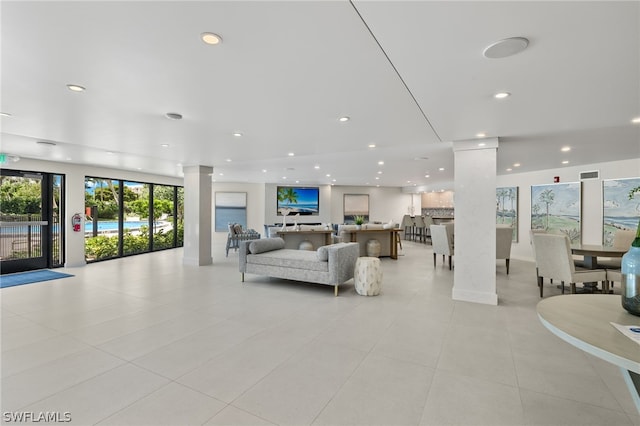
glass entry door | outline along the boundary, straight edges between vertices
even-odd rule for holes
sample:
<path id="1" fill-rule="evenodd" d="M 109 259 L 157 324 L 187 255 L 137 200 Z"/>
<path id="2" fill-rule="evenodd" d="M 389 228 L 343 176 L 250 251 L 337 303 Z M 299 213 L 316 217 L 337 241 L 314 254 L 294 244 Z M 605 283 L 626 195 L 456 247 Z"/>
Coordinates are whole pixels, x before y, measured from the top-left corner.
<path id="1" fill-rule="evenodd" d="M 53 219 L 60 217 L 60 181 L 61 177 L 43 173 L 13 171 L 3 169 L 0 184 L 0 268 L 2 274 L 59 266 L 62 262 L 60 249 L 62 245 L 60 223 L 52 224 Z"/>

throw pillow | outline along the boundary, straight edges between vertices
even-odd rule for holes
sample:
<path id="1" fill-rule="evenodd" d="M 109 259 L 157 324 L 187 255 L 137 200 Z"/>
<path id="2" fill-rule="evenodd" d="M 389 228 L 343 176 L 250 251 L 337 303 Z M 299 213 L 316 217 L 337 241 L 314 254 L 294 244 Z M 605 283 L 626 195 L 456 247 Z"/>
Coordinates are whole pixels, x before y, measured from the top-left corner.
<path id="1" fill-rule="evenodd" d="M 238 224 L 235 224 L 234 227 L 234 233 L 237 234 L 241 234 L 242 232 L 242 225 Z"/>
<path id="2" fill-rule="evenodd" d="M 264 238 L 266 239 L 254 240 L 249 244 L 249 250 L 251 254 L 257 254 L 280 249 L 283 249 L 285 245 L 283 238 Z"/>

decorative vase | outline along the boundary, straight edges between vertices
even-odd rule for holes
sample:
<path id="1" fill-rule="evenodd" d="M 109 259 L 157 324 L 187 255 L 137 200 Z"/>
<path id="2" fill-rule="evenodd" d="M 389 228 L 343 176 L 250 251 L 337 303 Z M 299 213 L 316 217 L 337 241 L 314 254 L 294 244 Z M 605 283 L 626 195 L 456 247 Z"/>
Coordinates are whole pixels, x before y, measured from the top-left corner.
<path id="1" fill-rule="evenodd" d="M 362 226 L 363 225 L 360 225 L 356 224 L 355 227 L 356 230 L 361 230 Z"/>
<path id="2" fill-rule="evenodd" d="M 379 257 L 381 252 L 381 247 L 380 242 L 376 239 L 371 239 L 367 241 L 366 248 L 367 256 L 370 257 Z"/>
<path id="3" fill-rule="evenodd" d="M 640 316 L 640 247 L 631 246 L 628 252 L 622 257 L 621 264 L 622 284 L 621 288 L 622 292 L 621 296 L 623 308 L 632 314 Z"/>

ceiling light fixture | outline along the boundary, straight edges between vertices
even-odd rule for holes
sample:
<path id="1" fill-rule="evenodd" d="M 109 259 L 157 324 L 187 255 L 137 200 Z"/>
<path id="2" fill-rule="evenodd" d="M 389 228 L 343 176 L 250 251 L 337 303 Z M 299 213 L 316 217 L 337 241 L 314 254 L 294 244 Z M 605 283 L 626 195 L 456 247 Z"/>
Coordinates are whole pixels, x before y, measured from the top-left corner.
<path id="1" fill-rule="evenodd" d="M 498 42 L 493 43 L 484 49 L 483 54 L 486 58 L 493 59 L 502 58 L 514 55 L 524 50 L 528 47 L 529 41 L 527 38 L 521 37 L 513 37 L 496 41 Z"/>
<path id="2" fill-rule="evenodd" d="M 265 173 L 267 172 L 267 169 L 262 169 L 262 172 Z"/>
<path id="3" fill-rule="evenodd" d="M 314 168 L 314 169 L 318 170 L 316 169 L 320 169 L 320 166 L 319 165 L 315 165 Z"/>
<path id="4" fill-rule="evenodd" d="M 82 92 L 86 90 L 86 88 L 82 86 L 73 84 L 67 84 L 67 88 L 72 91 L 77 92 Z"/>
<path id="5" fill-rule="evenodd" d="M 200 35 L 203 42 L 209 45 L 214 45 L 221 44 L 222 42 L 222 37 L 214 33 L 209 32 L 205 32 Z"/>
<path id="6" fill-rule="evenodd" d="M 636 117 L 632 119 L 631 122 L 635 124 L 636 124 L 640 123 L 640 117 Z"/>
<path id="7" fill-rule="evenodd" d="M 235 137 L 241 137 L 244 135 L 240 132 L 234 132 L 232 135 Z"/>
<path id="8" fill-rule="evenodd" d="M 350 117 L 346 116 L 345 116 L 338 118 L 338 121 L 342 122 L 346 122 L 350 120 Z"/>
<path id="9" fill-rule="evenodd" d="M 369 143 L 368 148 L 376 148 L 376 145 L 374 144 L 370 144 Z"/>
<path id="10" fill-rule="evenodd" d="M 569 152 L 571 149 L 571 147 L 567 146 L 563 147 L 561 149 L 562 152 Z"/>
<path id="11" fill-rule="evenodd" d="M 429 178 L 430 176 L 431 175 L 427 174 L 426 173 L 425 178 Z"/>
<path id="12" fill-rule="evenodd" d="M 169 147 L 169 144 L 163 143 L 165 144 L 161 144 L 161 147 L 165 148 Z"/>
<path id="13" fill-rule="evenodd" d="M 563 162 L 562 160 L 562 164 L 569 164 L 569 161 L 568 160 L 564 160 Z"/>
<path id="14" fill-rule="evenodd" d="M 326 174 L 326 177 L 330 177 L 331 175 L 330 174 Z"/>
<path id="15" fill-rule="evenodd" d="M 232 162 L 232 159 L 228 158 L 224 160 L 227 162 Z"/>
<path id="16" fill-rule="evenodd" d="M 293 152 L 289 152 L 288 155 L 288 156 L 293 157 L 295 154 Z"/>
<path id="17" fill-rule="evenodd" d="M 441 167 L 437 170 L 442 171 L 446 170 L 444 169 L 446 168 Z"/>
<path id="18" fill-rule="evenodd" d="M 383 172 L 382 171 L 378 171 L 377 174 L 383 174 Z"/>
<path id="19" fill-rule="evenodd" d="M 384 165 L 384 161 L 378 161 L 378 165 Z"/>
<path id="20" fill-rule="evenodd" d="M 510 96 L 511 94 L 508 92 L 499 92 L 495 94 L 494 93 L 494 98 L 497 99 L 504 99 Z"/>
<path id="21" fill-rule="evenodd" d="M 509 172 L 513 170 L 511 168 L 507 168 L 506 171 Z"/>
<path id="22" fill-rule="evenodd" d="M 482 142 L 480 143 L 478 143 L 479 148 L 480 147 L 482 147 L 486 146 L 486 143 Z"/>
<path id="23" fill-rule="evenodd" d="M 515 163 L 514 162 L 513 167 L 519 167 L 522 165 L 519 163 Z"/>
<path id="24" fill-rule="evenodd" d="M 477 133 L 476 136 L 476 137 L 480 138 L 484 138 L 486 137 L 486 133 L 480 132 L 481 133 Z"/>
<path id="25" fill-rule="evenodd" d="M 164 115 L 169 119 L 174 120 L 180 120 L 184 117 L 181 114 L 173 112 L 169 112 Z"/>

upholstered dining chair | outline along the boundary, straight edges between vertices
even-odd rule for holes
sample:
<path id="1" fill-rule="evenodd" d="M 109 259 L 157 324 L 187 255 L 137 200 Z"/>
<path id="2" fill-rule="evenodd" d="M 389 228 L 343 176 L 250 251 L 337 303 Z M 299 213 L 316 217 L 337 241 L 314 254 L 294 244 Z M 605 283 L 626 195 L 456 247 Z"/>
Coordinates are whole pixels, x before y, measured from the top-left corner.
<path id="1" fill-rule="evenodd" d="M 418 215 L 416 215 L 414 219 L 414 240 L 419 240 L 424 243 L 425 237 L 425 223 L 422 216 Z"/>
<path id="2" fill-rule="evenodd" d="M 443 263 L 446 255 L 448 257 L 449 269 L 452 270 L 452 258 L 454 255 L 453 225 L 431 225 L 430 228 L 433 250 L 434 268 L 436 265 L 436 256 L 440 254 L 443 256 Z"/>
<path id="3" fill-rule="evenodd" d="M 555 279 L 560 282 L 563 295 L 565 290 L 565 283 L 570 283 L 571 293 L 576 293 L 576 282 L 594 282 L 601 281 L 603 286 L 603 290 L 607 291 L 607 276 L 605 270 L 576 270 L 571 253 L 570 241 L 567 235 L 551 234 L 540 234 L 533 234 L 533 243 L 538 274 L 537 280 L 540 291 L 540 297 L 543 297 L 543 278 Z"/>
<path id="4" fill-rule="evenodd" d="M 636 231 L 634 230 L 625 230 L 617 229 L 614 234 L 612 243 L 614 248 L 621 249 L 629 249 L 635 237 Z M 621 258 L 614 258 L 606 259 L 598 258 L 598 265 L 606 269 L 621 269 Z"/>
<path id="5" fill-rule="evenodd" d="M 430 241 L 431 237 L 430 226 L 434 224 L 435 224 L 432 217 L 427 215 L 423 217 L 424 224 L 424 228 L 425 236 L 424 234 L 425 241 L 425 243 L 428 238 Z"/>
<path id="6" fill-rule="evenodd" d="M 496 226 L 496 259 L 505 259 L 506 267 L 506 271 L 507 275 L 509 274 L 510 258 L 511 249 L 513 237 L 513 228 L 509 226 Z"/>
<path id="7" fill-rule="evenodd" d="M 413 218 L 409 215 L 404 215 L 401 224 L 401 228 L 402 228 L 404 232 L 404 236 L 405 240 L 408 240 L 410 236 L 412 239 L 414 232 L 414 223 Z"/>

